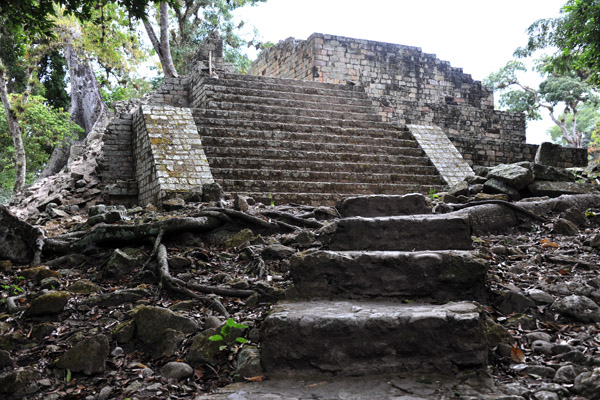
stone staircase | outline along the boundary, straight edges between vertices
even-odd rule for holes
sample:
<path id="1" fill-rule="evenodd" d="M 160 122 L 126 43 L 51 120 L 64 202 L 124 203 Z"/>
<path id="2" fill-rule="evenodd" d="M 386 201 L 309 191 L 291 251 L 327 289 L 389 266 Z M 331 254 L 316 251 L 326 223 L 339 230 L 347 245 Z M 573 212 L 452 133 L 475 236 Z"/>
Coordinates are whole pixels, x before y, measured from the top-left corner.
<path id="1" fill-rule="evenodd" d="M 487 346 L 480 315 L 482 303 L 488 303 L 489 293 L 486 285 L 487 265 L 472 254 L 468 216 L 433 215 L 427 207 L 422 207 L 422 214 L 368 217 L 352 216 L 340 219 L 325 228 L 320 238 L 328 250 L 314 250 L 296 254 L 291 262 L 290 271 L 294 286 L 285 300 L 275 305 L 263 323 L 261 330 L 261 360 L 268 380 L 261 384 L 238 384 L 225 388 L 218 394 L 202 397 L 208 399 L 300 398 L 357 399 L 388 398 L 451 398 L 440 394 L 441 386 L 431 383 L 444 381 L 456 386 L 461 374 L 486 376 Z M 399 377 L 410 380 L 410 376 L 417 377 L 410 385 L 415 394 L 429 385 L 430 396 L 409 397 L 398 385 L 388 384 Z M 388 204 L 395 202 L 389 209 L 414 209 L 416 194 L 383 199 Z M 378 209 L 383 196 L 366 196 L 359 200 L 366 210 Z M 340 213 L 348 215 L 349 207 Z"/>
<path id="2" fill-rule="evenodd" d="M 221 74 L 218 79 L 203 77 L 194 88 L 193 114 L 214 179 L 222 185 L 225 192 L 247 194 L 260 201 L 281 203 L 292 202 L 317 205 L 332 204 L 341 197 L 360 194 L 402 194 L 414 192 L 428 193 L 430 189 L 441 190 L 446 183 L 406 127 L 383 123 L 374 110 L 362 87 L 328 84 L 307 81 L 231 74 Z"/>
<path id="3" fill-rule="evenodd" d="M 481 368 L 486 365 L 487 353 L 477 302 L 486 302 L 486 264 L 472 256 L 469 222 L 465 216 L 421 214 L 367 218 L 357 216 L 339 219 L 321 239 L 330 249 L 298 254 L 292 261 L 290 273 L 294 282 L 293 300 L 277 304 L 265 321 L 262 331 L 262 360 L 268 376 L 289 376 L 331 374 L 340 375 L 366 375 L 414 371 L 453 374 L 464 368 Z"/>

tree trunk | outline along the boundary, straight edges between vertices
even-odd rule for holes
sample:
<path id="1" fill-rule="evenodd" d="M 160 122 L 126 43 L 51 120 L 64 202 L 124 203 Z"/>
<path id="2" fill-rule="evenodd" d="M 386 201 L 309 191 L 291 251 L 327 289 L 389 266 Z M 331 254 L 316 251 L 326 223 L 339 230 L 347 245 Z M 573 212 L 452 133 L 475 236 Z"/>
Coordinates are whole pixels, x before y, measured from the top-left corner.
<path id="1" fill-rule="evenodd" d="M 16 115 L 11 108 L 5 76 L 4 67 L 0 64 L 0 95 L 3 106 L 5 110 L 7 122 L 12 138 L 15 151 L 15 164 L 16 176 L 14 190 L 15 193 L 20 192 L 23 188 L 25 184 L 26 174 L 26 156 L 21 132 Z"/>
<path id="2" fill-rule="evenodd" d="M 159 57 L 163 70 L 164 74 L 166 78 L 179 77 L 172 59 L 169 40 L 169 35 L 168 6 L 166 2 L 160 2 L 160 9 L 158 17 L 160 30 L 160 41 L 157 37 L 151 24 L 146 20 L 142 21 L 146 30 L 154 49 Z"/>
<path id="3" fill-rule="evenodd" d="M 79 125 L 85 130 L 84 138 L 93 130 L 106 122 L 106 118 L 108 110 L 101 97 L 99 86 L 95 75 L 89 62 L 79 55 L 69 42 L 64 47 L 65 57 L 69 71 L 71 90 L 71 103 L 70 110 L 71 120 Z M 62 143 L 56 146 L 46 166 L 39 177 L 44 177 L 52 175 L 58 172 L 67 164 L 69 156 L 71 144 L 75 138 L 65 138 Z"/>

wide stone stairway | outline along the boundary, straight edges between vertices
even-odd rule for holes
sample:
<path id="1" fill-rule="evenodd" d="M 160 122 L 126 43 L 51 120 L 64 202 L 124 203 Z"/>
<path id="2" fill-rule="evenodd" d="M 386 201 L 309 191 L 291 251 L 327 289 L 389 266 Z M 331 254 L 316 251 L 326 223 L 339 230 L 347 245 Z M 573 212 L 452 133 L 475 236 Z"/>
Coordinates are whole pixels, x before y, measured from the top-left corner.
<path id="1" fill-rule="evenodd" d="M 202 77 L 194 84 L 193 113 L 213 176 L 223 187 L 225 192 L 247 194 L 260 201 L 280 203 L 292 202 L 317 205 L 331 204 L 344 195 L 426 193 L 431 189 L 440 190 L 446 183 L 406 127 L 383 123 L 361 87 L 266 77 L 219 73 L 219 78 Z"/>
<path id="2" fill-rule="evenodd" d="M 445 398 L 432 383 L 428 376 L 444 377 L 455 383 L 461 373 L 484 373 L 487 361 L 487 347 L 480 316 L 481 304 L 488 301 L 486 282 L 487 265 L 471 253 L 471 230 L 466 215 L 431 215 L 422 196 L 414 195 L 394 196 L 393 202 L 409 203 L 409 207 L 389 207 L 406 210 L 407 215 L 381 216 L 368 218 L 348 215 L 348 208 L 340 207 L 343 218 L 324 228 L 320 239 L 328 249 L 299 253 L 293 258 L 290 272 L 295 285 L 287 300 L 275 305 L 264 322 L 261 332 L 261 357 L 268 381 L 261 384 L 243 384 L 226 388 L 221 392 L 238 399 L 273 398 L 338 398 L 367 399 L 380 398 Z M 430 395 L 422 397 L 395 397 L 408 394 L 389 382 L 407 376 L 418 377 L 424 382 L 414 381 L 408 385 L 414 395 L 426 389 Z M 380 201 L 390 202 L 382 196 L 369 196 L 364 210 L 382 209 Z"/>

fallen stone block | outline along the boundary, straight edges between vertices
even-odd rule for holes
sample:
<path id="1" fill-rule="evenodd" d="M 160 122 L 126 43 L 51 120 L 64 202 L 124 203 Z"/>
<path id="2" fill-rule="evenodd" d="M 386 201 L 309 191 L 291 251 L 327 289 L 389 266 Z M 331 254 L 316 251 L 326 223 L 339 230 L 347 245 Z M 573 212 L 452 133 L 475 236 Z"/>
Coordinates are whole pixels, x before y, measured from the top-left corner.
<path id="1" fill-rule="evenodd" d="M 33 226 L 11 214 L 5 206 L 0 205 L 0 260 L 9 260 L 19 264 L 38 264 L 44 236 L 40 229 Z"/>

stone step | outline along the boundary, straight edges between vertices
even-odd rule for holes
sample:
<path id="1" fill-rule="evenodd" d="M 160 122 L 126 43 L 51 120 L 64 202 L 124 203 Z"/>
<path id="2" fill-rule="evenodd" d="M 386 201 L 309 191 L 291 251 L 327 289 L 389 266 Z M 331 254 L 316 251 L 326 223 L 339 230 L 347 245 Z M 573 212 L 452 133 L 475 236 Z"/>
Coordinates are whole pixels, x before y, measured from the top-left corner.
<path id="1" fill-rule="evenodd" d="M 262 325 L 261 334 L 262 343 L 261 360 L 268 377 L 289 376 L 297 377 L 324 374 L 347 375 L 372 375 L 393 372 L 417 371 L 422 372 L 436 371 L 450 375 L 463 368 L 484 368 L 487 361 L 487 349 L 482 331 L 478 305 L 470 302 L 449 303 L 444 305 L 406 304 L 370 301 L 308 301 L 304 302 L 281 302 L 274 306 Z"/>
<path id="2" fill-rule="evenodd" d="M 315 206 L 335 206 L 340 200 L 356 195 L 352 193 L 311 193 L 289 192 L 274 192 L 268 193 L 260 191 L 258 192 L 247 192 L 236 190 L 225 192 L 231 196 L 235 193 L 251 197 L 257 201 L 269 206 L 272 200 L 275 205 L 286 204 L 299 204 Z M 426 194 L 432 186 L 436 191 L 440 191 L 445 187 L 441 186 L 406 185 L 396 189 L 396 193 L 406 194 L 413 193 L 421 193 Z"/>
<path id="3" fill-rule="evenodd" d="M 368 111 L 354 112 L 347 110 L 342 111 L 332 110 L 327 107 L 319 107 L 316 105 L 312 108 L 306 108 L 299 104 L 292 104 L 291 106 L 263 104 L 263 102 L 251 103 L 229 102 L 222 102 L 211 100 L 205 105 L 210 109 L 216 109 L 226 111 L 248 112 L 265 114 L 272 118 L 274 115 L 330 119 L 381 122 L 382 120 L 380 116 L 374 112 Z"/>
<path id="4" fill-rule="evenodd" d="M 341 111 L 350 111 L 354 109 L 358 112 L 375 112 L 371 100 L 367 98 L 358 97 L 334 96 L 327 92 L 323 93 L 310 93 L 291 91 L 282 91 L 278 88 L 268 89 L 262 89 L 231 87 L 217 85 L 213 86 L 211 85 L 202 89 L 201 95 L 205 95 L 207 99 L 215 101 L 223 101 L 243 103 L 251 102 L 272 105 L 292 106 L 308 108 L 323 107 L 334 110 Z"/>
<path id="5" fill-rule="evenodd" d="M 364 144 L 352 143 L 325 142 L 283 140 L 269 140 L 206 136 L 201 136 L 202 145 L 206 148 L 211 147 L 245 148 L 270 149 L 281 149 L 291 151 L 305 152 L 318 151 L 329 153 L 344 153 L 357 152 L 363 154 L 375 154 L 402 155 L 413 154 L 414 149 L 420 152 L 421 156 L 423 151 L 418 147 L 418 143 L 414 141 L 406 141 L 398 140 L 394 143 L 388 145 L 378 144 L 376 140 L 365 138 Z"/>
<path id="6" fill-rule="evenodd" d="M 440 185 L 444 182 L 443 178 L 428 171 L 430 173 L 408 166 L 405 174 L 380 173 L 357 173 L 347 172 L 342 169 L 337 171 L 307 171 L 268 169 L 210 168 L 213 175 L 216 179 L 233 180 L 256 180 L 285 181 L 301 181 L 314 183 L 319 182 L 354 183 L 368 184 L 373 183 L 378 184 L 382 183 L 386 184 L 417 183 L 425 184 L 430 183 L 435 183 Z"/>
<path id="7" fill-rule="evenodd" d="M 471 252 L 465 251 L 448 250 L 438 251 L 401 252 L 397 251 L 349 251 L 345 252 L 325 251 L 311 251 L 296 254 L 291 260 L 290 275 L 294 283 L 293 297 L 301 299 L 370 299 L 385 298 L 398 300 L 415 299 L 421 302 L 425 301 L 442 302 L 457 300 L 473 300 L 486 303 L 488 296 L 486 285 L 487 265 L 483 260 L 477 259 Z"/>
<path id="8" fill-rule="evenodd" d="M 302 93 L 334 96 L 339 97 L 346 96 L 344 97 L 368 98 L 362 86 L 344 85 L 314 81 L 309 81 L 293 79 L 272 77 L 234 74 L 223 74 L 219 79 L 207 78 L 203 78 L 205 83 L 209 85 L 221 85 L 231 87 L 267 89 L 278 91 L 297 92 Z"/>
<path id="9" fill-rule="evenodd" d="M 260 125 L 261 122 L 275 126 L 275 129 L 286 130 L 278 127 L 281 124 L 292 124 L 291 130 L 297 130 L 306 131 L 303 126 L 299 128 L 299 125 L 327 126 L 349 128 L 366 128 L 387 129 L 391 124 L 373 121 L 366 121 L 346 119 L 347 120 L 312 117 L 297 116 L 293 115 L 266 114 L 255 112 L 233 111 L 195 108 L 193 111 L 194 118 L 197 125 L 201 126 L 205 124 L 210 125 L 240 127 L 252 128 L 261 130 L 268 129 Z"/>
<path id="10" fill-rule="evenodd" d="M 413 138 L 406 135 L 396 135 L 396 132 L 392 132 L 388 135 L 371 136 L 349 135 L 337 135 L 322 133 L 312 133 L 277 131 L 267 131 L 239 129 L 235 129 L 208 127 L 199 127 L 198 131 L 201 137 L 231 138 L 259 140 L 298 141 L 316 143 L 335 143 L 356 144 L 380 146 L 407 147 L 417 147 L 418 143 Z"/>
<path id="11" fill-rule="evenodd" d="M 209 162 L 212 163 L 215 158 L 222 157 L 229 157 L 234 154 L 240 159 L 255 158 L 285 160 L 291 160 L 305 162 L 311 161 L 328 162 L 351 162 L 371 164 L 400 164 L 409 157 L 412 158 L 420 158 L 424 157 L 423 151 L 418 148 L 404 148 L 400 154 L 393 155 L 387 154 L 362 154 L 354 152 L 344 153 L 328 153 L 320 151 L 304 151 L 280 149 L 270 149 L 239 147 L 225 147 L 203 146 Z"/>
<path id="12" fill-rule="evenodd" d="M 276 199 L 278 193 L 335 193 L 341 195 L 366 194 L 396 194 L 419 193 L 427 193 L 431 187 L 440 187 L 437 178 L 429 176 L 415 176 L 415 181 L 398 184 L 372 183 L 317 182 L 303 181 L 282 181 L 260 180 L 238 180 L 222 179 L 214 175 L 215 180 L 221 184 L 225 192 L 235 193 L 254 192 L 262 192 L 266 195 L 271 194 Z M 428 178 L 432 180 L 432 183 L 427 182 Z"/>
<path id="13" fill-rule="evenodd" d="M 392 126 L 387 129 L 357 128 L 329 127 L 325 127 L 306 125 L 294 125 L 288 124 L 287 129 L 274 129 L 278 124 L 272 124 L 261 122 L 256 129 L 251 126 L 245 127 L 238 127 L 233 125 L 226 125 L 224 121 L 219 121 L 219 125 L 197 125 L 197 129 L 201 135 L 224 137 L 242 137 L 272 139 L 284 139 L 297 140 L 305 135 L 309 135 L 310 141 L 315 139 L 313 135 L 334 136 L 350 140 L 355 137 L 367 137 L 385 139 L 415 140 L 408 130 L 397 129 Z M 265 129 L 259 129 L 262 125 Z M 323 140 L 329 141 L 329 137 Z"/>
<path id="14" fill-rule="evenodd" d="M 319 161 L 307 162 L 303 160 L 285 160 L 271 159 L 249 158 L 225 157 L 211 157 L 210 162 L 211 168 L 263 169 L 268 170 L 280 169 L 284 170 L 305 171 L 342 171 L 352 173 L 380 173 L 401 174 L 406 173 L 408 167 L 410 167 L 419 174 L 437 174 L 437 170 L 434 166 L 428 165 L 429 161 L 426 157 L 408 157 L 402 160 L 405 164 L 376 164 L 345 162 L 321 162 Z"/>
<path id="15" fill-rule="evenodd" d="M 359 217 L 345 218 L 335 221 L 328 230 L 328 234 L 320 239 L 332 250 L 381 250 L 404 251 L 435 250 L 470 250 L 472 246 L 471 237 L 471 227 L 467 215 L 442 214 L 367 218 Z"/>

